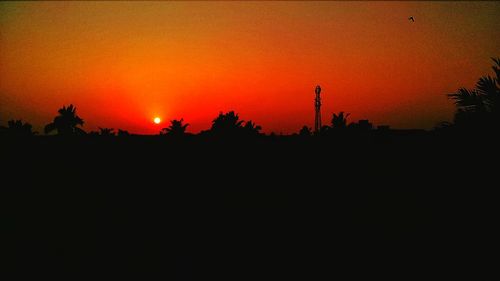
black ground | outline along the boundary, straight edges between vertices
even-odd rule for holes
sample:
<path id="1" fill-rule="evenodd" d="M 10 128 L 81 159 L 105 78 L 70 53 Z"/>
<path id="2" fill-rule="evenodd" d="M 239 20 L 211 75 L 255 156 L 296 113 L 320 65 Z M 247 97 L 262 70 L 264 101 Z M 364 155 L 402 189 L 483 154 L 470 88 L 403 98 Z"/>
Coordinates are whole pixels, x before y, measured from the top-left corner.
<path id="1" fill-rule="evenodd" d="M 498 138 L 491 136 L 434 135 L 428 134 L 407 136 L 363 136 L 323 138 L 272 138 L 220 141 L 192 138 L 181 140 L 145 136 L 61 138 L 57 137 L 3 138 L 1 143 L 2 177 L 2 233 L 7 234 L 2 240 L 5 270 L 33 274 L 75 272 L 79 275 L 105 272 L 111 276 L 157 276 L 173 280 L 290 280 L 319 280 L 323 278 L 353 279 L 357 277 L 409 279 L 413 278 L 461 275 L 468 271 L 482 275 L 491 264 L 493 230 L 498 223 L 495 190 L 498 185 Z"/>

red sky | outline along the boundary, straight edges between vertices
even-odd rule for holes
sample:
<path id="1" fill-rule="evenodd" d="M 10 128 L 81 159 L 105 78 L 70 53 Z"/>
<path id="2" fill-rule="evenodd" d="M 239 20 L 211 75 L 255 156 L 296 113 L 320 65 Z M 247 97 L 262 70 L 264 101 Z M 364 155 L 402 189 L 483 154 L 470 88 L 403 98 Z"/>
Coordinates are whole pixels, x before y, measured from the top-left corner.
<path id="1" fill-rule="evenodd" d="M 76 104 L 78 115 L 85 120 L 85 131 L 95 130 L 98 126 L 125 129 L 135 133 L 157 133 L 171 119 L 183 118 L 191 125 L 187 131 L 195 132 L 209 128 L 211 120 L 221 111 L 236 110 L 244 120 L 250 119 L 263 126 L 265 132 L 289 133 L 298 131 L 302 125 L 314 126 L 314 88 L 319 83 L 323 89 L 323 123 L 328 123 L 332 112 L 345 111 L 351 113 L 350 120 L 369 119 L 376 125 L 387 124 L 397 128 L 431 128 L 440 121 L 451 120 L 454 108 L 444 95 L 462 87 L 472 87 L 480 76 L 491 73 L 491 57 L 500 55 L 499 22 L 500 2 L 324 2 L 100 2 L 69 2 L 0 2 L 0 122 L 3 126 L 10 119 L 22 119 L 31 123 L 40 131 L 46 123 L 50 122 L 62 105 Z M 156 126 L 152 121 L 155 116 L 162 117 L 163 123 Z M 415 22 L 407 21 L 413 15 Z"/>

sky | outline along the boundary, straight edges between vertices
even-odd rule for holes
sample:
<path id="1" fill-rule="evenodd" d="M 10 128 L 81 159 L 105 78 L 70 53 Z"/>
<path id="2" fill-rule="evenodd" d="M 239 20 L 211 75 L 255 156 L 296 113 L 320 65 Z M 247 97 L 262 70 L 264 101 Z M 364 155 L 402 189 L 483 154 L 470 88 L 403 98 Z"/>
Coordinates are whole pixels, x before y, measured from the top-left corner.
<path id="1" fill-rule="evenodd" d="M 0 2 L 0 125 L 5 125 L 9 119 L 21 119 L 32 124 L 36 130 L 43 132 L 43 126 L 51 121 L 63 105 L 74 104 L 87 132 L 102 127 L 128 130 L 133 133 L 153 134 L 168 126 L 168 120 L 183 118 L 189 124 L 188 131 L 195 133 L 208 128 L 219 112 L 236 111 L 243 120 L 251 120 L 262 126 L 264 132 L 289 133 L 297 132 L 303 125 L 314 126 L 314 88 L 319 84 L 321 88 L 323 124 L 329 124 L 333 112 L 350 112 L 350 122 L 368 118 L 375 125 L 389 125 L 394 128 L 432 128 L 439 122 L 452 120 L 454 107 L 445 96 L 461 87 L 472 87 L 480 76 L 491 74 L 492 57 L 500 57 L 500 2 L 404 1 L 400 2 L 336 1 L 167 2 L 116 1 L 18 2 Z M 155 116 L 163 120 L 159 125 L 152 123 Z M 408 21 L 408 16 L 414 16 L 415 22 Z"/>

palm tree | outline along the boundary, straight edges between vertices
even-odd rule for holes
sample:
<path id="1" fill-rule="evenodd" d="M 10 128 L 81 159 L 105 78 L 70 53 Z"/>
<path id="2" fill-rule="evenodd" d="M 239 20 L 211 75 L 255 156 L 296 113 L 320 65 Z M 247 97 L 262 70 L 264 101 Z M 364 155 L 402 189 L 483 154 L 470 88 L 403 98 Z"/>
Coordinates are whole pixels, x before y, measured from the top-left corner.
<path id="1" fill-rule="evenodd" d="M 338 115 L 334 113 L 333 112 L 331 123 L 331 127 L 334 129 L 343 129 L 347 128 L 347 119 L 350 114 L 351 113 L 348 113 L 344 115 L 344 112 L 340 112 Z"/>
<path id="2" fill-rule="evenodd" d="M 491 58 L 496 63 L 492 67 L 495 73 L 496 77 L 486 76 L 481 77 L 476 84 L 474 89 L 470 90 L 465 88 L 461 88 L 456 92 L 447 95 L 449 99 L 453 100 L 457 108 L 454 118 L 454 124 L 463 127 L 474 127 L 495 125 L 498 126 L 500 110 L 500 58 Z"/>
<path id="3" fill-rule="evenodd" d="M 494 70 L 496 77 L 486 76 L 480 78 L 476 85 L 477 92 L 483 97 L 484 104 L 488 111 L 493 115 L 492 118 L 498 117 L 500 104 L 500 58 L 492 58 L 496 65 L 493 65 L 492 68 Z"/>
<path id="4" fill-rule="evenodd" d="M 211 132 L 218 134 L 224 135 L 237 133 L 242 127 L 242 125 L 244 122 L 243 120 L 239 120 L 239 116 L 233 111 L 224 114 L 220 112 L 217 118 L 212 121 Z"/>
<path id="5" fill-rule="evenodd" d="M 62 108 L 58 110 L 59 115 L 54 118 L 53 122 L 46 125 L 45 128 L 45 133 L 47 134 L 55 130 L 57 130 L 58 135 L 71 135 L 86 134 L 82 129 L 76 126 L 83 126 L 84 122 L 80 117 L 76 115 L 76 108 L 71 104 L 67 107 L 63 106 Z"/>
<path id="6" fill-rule="evenodd" d="M 165 128 L 164 128 L 160 131 L 160 135 L 167 135 L 179 137 L 185 135 L 185 132 L 189 124 L 183 124 L 183 118 L 179 119 L 181 120 L 175 120 L 175 119 L 170 121 L 171 123 L 169 127 Z"/>
<path id="7" fill-rule="evenodd" d="M 11 120 L 9 121 L 8 122 L 8 126 L 6 129 L 6 133 L 10 135 L 17 136 L 32 136 L 38 133 L 33 131 L 32 130 L 32 125 L 26 122 L 24 123 L 23 124 L 22 120 Z"/>

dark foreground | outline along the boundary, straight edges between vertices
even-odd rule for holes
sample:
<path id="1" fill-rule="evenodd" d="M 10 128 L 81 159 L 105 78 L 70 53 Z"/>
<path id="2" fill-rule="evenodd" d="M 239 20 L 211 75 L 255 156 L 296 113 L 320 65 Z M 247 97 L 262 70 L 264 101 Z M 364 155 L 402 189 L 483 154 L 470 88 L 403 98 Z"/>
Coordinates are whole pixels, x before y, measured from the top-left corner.
<path id="1" fill-rule="evenodd" d="M 154 275 L 167 280 L 291 280 L 354 279 L 358 277 L 406 279 L 459 276 L 471 272 L 476 276 L 483 274 L 494 264 L 489 255 L 493 250 L 492 240 L 498 220 L 496 215 L 498 200 L 494 191 L 498 186 L 498 139 L 491 137 L 437 136 L 428 134 L 421 136 L 332 138 L 328 139 L 271 138 L 242 141 L 213 141 L 194 139 L 179 141 L 157 137 L 91 138 L 62 139 L 55 137 L 37 137 L 29 139 L 2 139 L 2 227 L 3 269 L 23 274 L 50 275 L 71 271 L 79 275 L 146 278 Z"/>

